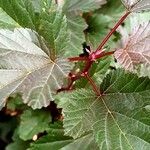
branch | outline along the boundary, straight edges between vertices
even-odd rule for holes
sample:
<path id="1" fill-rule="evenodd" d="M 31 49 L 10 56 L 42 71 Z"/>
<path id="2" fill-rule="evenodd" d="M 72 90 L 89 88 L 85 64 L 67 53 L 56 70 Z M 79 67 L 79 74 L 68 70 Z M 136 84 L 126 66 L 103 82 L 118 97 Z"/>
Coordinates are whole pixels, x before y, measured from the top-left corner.
<path id="1" fill-rule="evenodd" d="M 97 51 L 101 50 L 105 44 L 116 30 L 123 22 L 127 17 L 130 13 L 131 12 L 126 12 L 126 14 L 121 17 L 121 18 L 114 27 L 111 31 L 112 32 L 109 32 L 101 43 L 96 50 Z"/>
<path id="2" fill-rule="evenodd" d="M 76 57 L 68 58 L 68 60 L 72 62 L 76 61 L 77 62 L 81 61 L 85 61 L 85 66 L 81 72 L 77 74 L 75 74 L 69 73 L 68 78 L 69 76 L 68 81 L 68 86 L 66 88 L 62 88 L 57 91 L 58 92 L 64 91 L 68 90 L 67 91 L 71 90 L 74 82 L 82 77 L 85 77 L 90 83 L 93 88 L 93 89 L 96 94 L 96 95 L 100 96 L 101 94 L 100 90 L 96 85 L 92 79 L 89 75 L 89 73 L 88 73 L 93 63 L 94 62 L 98 59 L 102 58 L 102 57 L 114 54 L 114 51 L 110 52 L 104 52 L 104 50 L 102 50 L 102 49 L 105 44 L 113 34 L 116 30 L 122 23 L 127 17 L 130 13 L 131 12 L 125 12 L 127 13 L 123 16 L 121 18 L 114 27 L 106 36 L 102 42 L 98 47 L 96 50 L 97 51 L 92 52 L 88 57 Z"/>

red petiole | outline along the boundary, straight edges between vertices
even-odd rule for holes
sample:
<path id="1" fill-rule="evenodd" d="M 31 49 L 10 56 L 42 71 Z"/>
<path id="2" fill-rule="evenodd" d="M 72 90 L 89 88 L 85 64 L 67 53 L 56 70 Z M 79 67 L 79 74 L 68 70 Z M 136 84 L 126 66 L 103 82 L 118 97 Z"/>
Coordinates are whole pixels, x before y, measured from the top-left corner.
<path id="1" fill-rule="evenodd" d="M 113 29 L 109 32 L 101 43 L 96 50 L 96 52 L 102 49 L 103 47 L 106 43 L 116 30 L 123 22 L 127 17 L 130 13 L 129 11 L 125 13 L 126 14 L 121 17 L 121 18 L 116 24 Z"/>
<path id="2" fill-rule="evenodd" d="M 95 84 L 93 80 L 89 75 L 88 73 L 86 74 L 85 75 L 85 76 L 91 85 L 92 85 L 93 89 L 97 96 L 101 96 L 100 90 Z"/>
<path id="3" fill-rule="evenodd" d="M 130 13 L 131 12 L 127 12 L 126 14 L 121 17 L 121 18 L 114 27 L 106 36 L 99 46 L 98 47 L 95 52 L 90 53 L 88 57 L 75 57 L 69 58 L 67 59 L 71 62 L 75 62 L 74 61 L 76 62 L 83 61 L 85 62 L 85 66 L 81 72 L 76 74 L 71 74 L 70 72 L 69 77 L 68 86 L 64 88 L 59 89 L 57 92 L 66 91 L 71 90 L 73 86 L 73 84 L 74 82 L 82 77 L 86 78 L 89 82 L 93 88 L 93 89 L 97 96 L 100 96 L 101 95 L 100 90 L 96 85 L 92 79 L 89 75 L 89 73 L 88 73 L 92 65 L 96 60 L 101 58 L 105 56 L 108 56 L 114 54 L 114 51 L 109 52 L 105 52 L 101 49 L 103 49 L 103 47 L 113 34 L 119 26 L 120 26 Z"/>
<path id="4" fill-rule="evenodd" d="M 68 58 L 68 59 L 70 62 L 77 61 L 77 62 L 82 61 L 88 61 L 88 58 L 86 57 L 71 57 L 73 58 Z"/>

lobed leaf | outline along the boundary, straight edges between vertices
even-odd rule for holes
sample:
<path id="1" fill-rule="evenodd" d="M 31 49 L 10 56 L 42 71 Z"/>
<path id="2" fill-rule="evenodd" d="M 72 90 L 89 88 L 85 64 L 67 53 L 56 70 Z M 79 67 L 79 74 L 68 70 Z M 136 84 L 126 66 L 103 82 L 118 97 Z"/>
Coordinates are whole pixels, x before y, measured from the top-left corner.
<path id="1" fill-rule="evenodd" d="M 150 1 L 148 0 L 122 0 L 122 2 L 129 11 L 134 12 L 149 11 L 150 9 Z"/>
<path id="2" fill-rule="evenodd" d="M 0 77 L 1 75 L 0 82 L 0 107 L 4 106 L 6 102 L 6 98 L 13 92 L 18 92 L 22 93 L 24 103 L 28 103 L 28 105 L 35 109 L 38 108 L 45 107 L 49 104 L 52 99 L 53 101 L 53 96 L 60 87 L 64 84 L 64 80 L 67 76 L 70 71 L 71 67 L 66 59 L 56 57 L 53 61 L 50 54 L 50 50 L 46 47 L 47 53 L 35 44 L 34 41 L 38 42 L 36 35 L 36 33 L 30 30 L 20 28 L 13 31 L 5 30 L 0 30 L 0 69 Z M 40 42 L 36 44 L 40 45 Z"/>
<path id="3" fill-rule="evenodd" d="M 68 44 L 69 40 L 69 36 L 67 33 L 67 23 L 66 18 L 62 12 L 62 8 L 61 7 L 57 7 L 54 0 L 5 0 L 7 1 L 0 0 L 0 7 L 11 17 L 21 26 L 25 28 L 29 28 L 35 30 L 39 35 L 43 36 L 46 41 L 46 45 L 51 49 L 51 58 L 52 56 L 54 57 L 60 53 L 64 53 Z"/>
<path id="4" fill-rule="evenodd" d="M 21 116 L 21 120 L 20 125 L 18 129 L 18 134 L 21 139 L 25 141 L 27 140 L 31 140 L 32 139 L 34 135 L 36 135 L 40 133 L 42 133 L 48 129 L 49 128 L 49 124 L 51 121 L 51 117 L 48 112 L 41 110 L 30 110 L 32 109 L 24 111 L 22 115 Z"/>
<path id="5" fill-rule="evenodd" d="M 83 148 L 81 149 L 83 150 L 92 150 L 90 149 L 98 150 L 98 146 L 97 145 L 94 141 L 93 135 L 90 133 L 78 139 L 74 140 L 71 137 L 65 136 L 64 135 L 62 126 L 61 129 L 56 123 L 53 125 L 51 124 L 47 135 L 45 136 L 44 136 L 35 142 L 31 144 L 31 147 L 27 150 L 38 150 L 36 149 L 42 150 L 44 148 L 46 150 L 52 149 L 57 150 L 75 150 Z"/>
<path id="6" fill-rule="evenodd" d="M 149 141 L 150 137 L 149 135 L 150 131 L 149 116 L 149 112 L 145 111 L 145 106 L 149 105 L 150 91 L 150 79 L 146 78 L 138 78 L 135 74 L 127 73 L 122 70 L 113 71 L 106 76 L 100 87 L 101 91 L 103 95 L 97 98 L 92 91 L 84 89 L 77 90 L 68 94 L 62 98 L 58 105 L 63 109 L 65 134 L 71 136 L 75 138 L 79 137 L 88 132 L 93 132 L 95 139 L 101 150 L 106 149 L 123 149 L 127 150 L 132 149 L 141 150 L 148 150 L 150 147 Z"/>
<path id="7" fill-rule="evenodd" d="M 68 52 L 69 52 L 68 56 L 73 56 L 79 55 L 82 51 L 81 52 L 82 47 L 82 43 L 86 41 L 85 37 L 84 30 L 88 27 L 85 21 L 82 16 L 83 13 L 85 12 L 92 11 L 99 8 L 104 4 L 106 3 L 106 0 L 66 0 L 64 4 L 63 9 L 66 15 L 68 24 L 68 35 L 70 35 L 70 44 L 68 46 Z"/>
<path id="8" fill-rule="evenodd" d="M 14 19 L 17 23 L 23 27 L 30 28 L 34 30 L 44 37 L 47 42 L 46 41 L 47 46 L 53 50 L 52 52 L 52 56 L 54 56 L 60 53 L 66 54 L 64 55 L 69 56 L 77 55 L 82 52 L 81 51 L 82 47 L 82 43 L 86 41 L 84 33 L 84 31 L 87 27 L 86 21 L 82 18 L 81 14 L 84 12 L 91 11 L 101 7 L 102 4 L 106 3 L 106 0 L 80 0 L 82 1 L 76 0 L 77 1 L 71 0 L 67 0 L 64 2 L 58 1 L 58 5 L 55 4 L 57 3 L 53 0 L 31 0 L 33 1 L 27 0 L 5 0 L 7 1 L 0 0 L 0 7 L 3 8 L 6 13 Z M 63 50 L 68 50 L 67 52 Z M 63 6 L 63 10 L 62 12 L 62 8 Z"/>
<path id="9" fill-rule="evenodd" d="M 122 41 L 123 47 L 122 49 L 118 49 L 115 53 L 115 57 L 120 64 L 127 70 L 133 71 L 135 67 L 135 65 L 139 64 L 143 64 L 147 66 L 150 66 L 150 44 L 149 46 L 150 40 L 150 22 L 141 25 L 135 29 L 133 33 L 132 32 L 129 38 L 128 35 L 124 34 L 123 35 Z"/>

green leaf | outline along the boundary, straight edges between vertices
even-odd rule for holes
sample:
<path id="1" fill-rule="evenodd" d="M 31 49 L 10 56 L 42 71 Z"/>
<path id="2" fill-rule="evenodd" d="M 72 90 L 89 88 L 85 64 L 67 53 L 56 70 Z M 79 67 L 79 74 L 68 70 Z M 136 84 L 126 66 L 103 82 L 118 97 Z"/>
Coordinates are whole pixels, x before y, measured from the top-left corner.
<path id="1" fill-rule="evenodd" d="M 84 12 L 86 12 L 94 10 L 101 7 L 101 5 L 105 4 L 107 2 L 104 0 L 96 0 L 98 1 L 92 0 L 81 0 L 83 1 L 77 0 L 66 0 L 63 9 L 66 15 L 68 24 L 68 33 L 70 36 L 70 44 L 67 49 L 69 50 L 68 56 L 79 55 L 82 51 L 81 52 L 82 47 L 82 43 L 86 41 L 84 31 L 87 27 L 87 25 L 85 21 L 82 17 L 81 14 Z"/>
<path id="2" fill-rule="evenodd" d="M 107 57 L 102 58 L 95 63 L 93 65 L 91 68 L 90 72 L 89 72 L 91 77 L 92 77 L 95 82 L 100 83 L 101 83 L 104 78 L 109 71 L 110 64 L 112 60 L 112 57 L 111 56 L 107 56 Z M 87 79 L 81 79 L 83 80 L 76 81 L 75 87 L 78 88 L 82 88 L 89 87 L 89 86 L 88 82 L 89 83 Z M 78 69 L 80 67 L 81 69 L 81 64 L 79 67 L 77 66 Z M 83 66 L 82 67 L 83 69 Z"/>
<path id="3" fill-rule="evenodd" d="M 49 0 L 32 0 L 34 1 L 26 0 L 5 0 L 7 1 L 0 0 L 0 7 L 2 7 L 6 13 L 14 19 L 17 23 L 23 27 L 29 28 L 34 30 L 44 37 L 47 42 L 46 43 L 49 48 L 51 48 L 51 53 L 53 57 L 63 51 L 61 50 L 66 50 L 66 46 L 67 46 L 69 41 L 69 37 L 67 33 L 67 23 L 66 18 L 62 13 L 62 12 L 61 8 L 56 6 L 55 1 Z"/>
<path id="4" fill-rule="evenodd" d="M 42 138 L 38 141 L 30 146 L 32 147 L 27 150 L 43 150 L 41 149 L 47 150 L 51 149 L 58 150 L 81 150 L 79 149 L 86 150 L 90 150 L 92 149 L 97 150 L 99 149 L 95 142 L 94 143 L 94 139 L 92 135 L 93 134 L 90 134 L 86 135 L 78 139 L 74 140 L 68 139 L 64 137 L 66 136 L 55 137 L 54 141 L 52 140 L 54 137 L 53 138 L 49 135 Z"/>
<path id="5" fill-rule="evenodd" d="M 86 112 L 90 109 L 91 108 L 89 108 L 92 102 L 95 97 L 95 93 L 89 90 L 81 89 L 83 90 L 77 90 L 69 94 L 65 94 L 62 98 L 62 94 L 58 95 L 59 96 L 55 98 L 57 99 L 58 97 L 59 99 L 58 107 L 63 108 L 64 120 L 64 125 L 65 135 L 72 136 L 73 138 L 77 138 L 86 133 L 84 132 L 87 131 L 91 131 L 91 128 L 89 122 L 87 125 L 87 119 L 89 119 Z"/>
<path id="6" fill-rule="evenodd" d="M 91 70 L 91 73 L 93 77 L 94 81 L 98 82 L 96 83 L 101 83 L 104 78 L 108 72 L 109 70 L 110 65 L 112 61 L 113 60 L 111 56 L 107 56 L 103 58 L 102 58 L 96 63 L 92 66 L 96 67 L 92 69 L 94 70 Z"/>
<path id="7" fill-rule="evenodd" d="M 7 103 L 7 109 L 13 110 L 14 112 L 14 110 L 23 108 L 23 106 L 22 108 L 23 104 L 22 100 L 21 95 L 17 94 L 13 94 L 15 95 L 12 95 L 8 98 Z"/>
<path id="8" fill-rule="evenodd" d="M 88 25 L 89 25 L 86 31 L 87 33 L 87 37 L 88 41 L 92 44 L 93 49 L 96 49 L 100 43 L 104 38 L 110 31 L 113 27 L 114 25 L 122 15 L 124 11 L 123 7 L 120 0 L 108 0 L 108 2 L 100 9 L 96 11 L 93 15 L 88 17 L 86 20 Z M 113 35 L 107 44 L 111 49 L 116 46 L 116 41 L 113 40 L 117 37 L 114 35 Z"/>
<path id="9" fill-rule="evenodd" d="M 67 50 L 69 44 L 70 38 L 70 37 L 67 32 L 68 31 L 66 15 L 65 17 L 63 13 L 62 14 L 62 10 L 60 7 L 56 7 L 53 0 L 53 2 L 46 1 L 48 2 L 41 2 L 44 6 L 39 13 L 40 14 L 39 19 L 38 30 L 35 30 L 46 39 L 47 43 L 47 45 L 55 52 L 53 52 L 54 54 L 52 55 L 58 55 L 62 54 L 64 55 L 65 50 Z"/>
<path id="10" fill-rule="evenodd" d="M 35 14 L 33 12 L 33 7 L 31 1 L 27 0 L 4 0 L 6 1 L 0 0 L 0 7 L 10 16 L 20 25 L 23 27 L 27 27 L 30 28 L 35 29 L 35 25 L 34 24 L 36 15 L 35 17 Z"/>
<path id="11" fill-rule="evenodd" d="M 125 9 L 123 7 L 120 0 L 107 0 L 107 2 L 102 8 L 98 10 L 98 13 L 102 13 L 110 17 L 110 18 L 114 18 L 114 22 L 117 18 L 118 19 Z"/>
<path id="12" fill-rule="evenodd" d="M 127 150 L 132 149 L 141 150 L 148 150 L 150 147 L 150 128 L 149 113 L 145 110 L 145 106 L 149 105 L 150 94 L 150 79 L 146 78 L 139 78 L 134 74 L 128 73 L 122 70 L 112 71 L 112 72 L 106 76 L 100 87 L 101 91 L 103 95 L 99 97 L 96 96 L 94 92 L 85 89 L 77 90 L 68 94 L 63 95 L 63 97 L 59 103 L 59 107 L 63 108 L 64 120 L 65 135 L 73 136 L 73 138 L 77 138 L 90 131 L 93 131 L 96 141 L 101 149 L 123 149 Z"/>
<path id="13" fill-rule="evenodd" d="M 11 28 L 9 29 L 14 28 L 20 26 L 7 14 L 5 13 L 7 12 L 2 11 L 4 10 L 0 8 L 0 28 L 8 28 L 6 29 Z"/>
<path id="14" fill-rule="evenodd" d="M 43 150 L 41 149 L 47 150 L 51 149 L 56 150 L 76 150 L 80 149 L 85 150 L 91 150 L 93 148 L 94 150 L 98 150 L 98 148 L 96 144 L 93 139 L 94 139 L 92 134 L 90 133 L 78 139 L 74 140 L 70 137 L 62 135 L 64 134 L 63 131 L 62 127 L 58 124 L 53 124 L 55 125 L 51 125 L 47 135 L 41 138 L 34 143 L 31 144 L 31 147 L 27 150 Z"/>
<path id="15" fill-rule="evenodd" d="M 62 135 L 64 134 L 62 126 L 62 124 L 58 123 L 54 123 L 56 124 L 51 124 L 49 125 L 49 129 L 47 129 L 48 134 L 42 137 L 38 140 L 31 144 L 31 148 L 30 146 L 29 150 L 43 149 L 47 150 L 49 149 L 53 149 L 57 150 L 72 142 L 72 138 Z"/>
<path id="16" fill-rule="evenodd" d="M 34 135 L 38 135 L 36 134 L 41 133 L 47 130 L 49 126 L 50 121 L 51 123 L 51 118 L 50 113 L 42 110 L 30 110 L 32 109 L 28 110 L 24 111 L 24 112 L 21 116 L 21 122 L 18 130 L 18 134 L 21 139 L 26 140 L 32 139 Z"/>
<path id="17" fill-rule="evenodd" d="M 53 99 L 53 95 L 56 94 L 57 90 L 61 88 L 67 76 L 71 69 L 69 62 L 65 59 L 57 57 L 54 59 L 51 58 L 50 50 L 46 47 L 44 47 L 45 49 L 41 49 L 37 34 L 33 31 L 26 29 L 19 28 L 14 30 L 14 32 L 7 30 L 0 30 L 0 65 L 2 69 L 0 69 L 0 107 L 4 107 L 6 99 L 10 94 L 14 92 L 18 92 L 22 93 L 24 103 L 28 103 L 28 105 L 35 109 L 48 106 Z"/>
<path id="18" fill-rule="evenodd" d="M 81 52 L 82 54 L 82 43 L 85 42 L 85 38 L 83 30 L 84 31 L 87 27 L 87 25 L 84 20 L 81 16 L 71 15 L 73 14 L 68 14 L 67 16 L 68 30 L 68 34 L 70 37 L 70 42 L 68 46 L 67 51 L 68 53 L 65 55 L 70 56 L 75 56 L 80 54 Z"/>
<path id="19" fill-rule="evenodd" d="M 15 128 L 12 138 L 13 142 L 12 142 L 6 146 L 6 150 L 25 150 L 29 147 L 30 143 L 29 141 L 23 141 L 23 140 L 19 138 L 18 131 L 18 127 L 16 130 Z"/>
<path id="20" fill-rule="evenodd" d="M 8 145 L 7 144 L 6 150 L 27 150 L 28 146 L 29 148 L 29 143 L 19 139 L 14 142 Z"/>

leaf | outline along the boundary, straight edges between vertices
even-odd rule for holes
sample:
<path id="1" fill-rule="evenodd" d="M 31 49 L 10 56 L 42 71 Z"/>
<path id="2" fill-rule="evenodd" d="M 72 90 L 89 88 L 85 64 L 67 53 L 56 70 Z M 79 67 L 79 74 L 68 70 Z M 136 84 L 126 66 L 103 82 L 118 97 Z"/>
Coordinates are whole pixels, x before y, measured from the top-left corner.
<path id="1" fill-rule="evenodd" d="M 16 142 L 10 143 L 10 144 L 6 146 L 6 150 L 25 150 L 29 147 L 29 143 L 19 139 L 15 141 Z"/>
<path id="2" fill-rule="evenodd" d="M 42 138 L 38 141 L 30 146 L 32 147 L 27 150 L 42 150 L 44 148 L 46 150 L 52 149 L 57 150 L 81 150 L 79 149 L 86 150 L 91 150 L 93 148 L 94 150 L 98 150 L 99 149 L 97 145 L 95 143 L 91 134 L 87 134 L 89 135 L 86 135 L 76 140 L 70 140 L 72 139 L 68 140 L 64 138 L 66 137 L 64 136 L 57 137 L 54 141 L 52 141 L 52 137 L 49 135 Z"/>
<path id="3" fill-rule="evenodd" d="M 147 67 L 144 65 L 140 65 L 139 69 L 138 74 L 140 77 L 144 77 L 148 76 L 150 79 L 150 66 L 148 67 Z"/>
<path id="4" fill-rule="evenodd" d="M 100 8 L 101 6 L 102 5 L 106 3 L 106 0 L 66 0 L 65 6 L 64 6 L 67 11 L 73 13 L 87 12 Z"/>
<path id="5" fill-rule="evenodd" d="M 122 39 L 123 47 L 123 48 L 116 51 L 115 53 L 115 57 L 120 64 L 127 70 L 133 71 L 135 67 L 135 65 L 139 64 L 143 64 L 147 66 L 150 66 L 150 44 L 149 46 L 150 40 L 150 22 L 149 22 L 147 23 L 146 23 L 137 27 L 137 28 L 133 33 L 132 32 L 130 38 L 129 36 L 124 34 Z"/>
<path id="6" fill-rule="evenodd" d="M 36 16 L 33 13 L 33 8 L 30 0 L 30 3 L 29 0 L 23 1 L 25 0 L 4 0 L 6 1 L 0 0 L 0 7 L 10 16 L 20 25 L 24 27 L 26 27 L 30 28 L 35 29 L 34 22 Z"/>
<path id="7" fill-rule="evenodd" d="M 123 8 L 122 4 L 120 0 L 107 0 L 107 3 L 104 5 L 102 5 L 104 6 L 95 13 L 101 13 L 106 15 L 113 19 L 115 20 L 113 21 L 117 21 L 119 18 L 124 12 L 124 6 Z"/>
<path id="8" fill-rule="evenodd" d="M 35 30 L 39 34 L 44 37 L 46 41 L 46 45 L 51 49 L 51 53 L 54 57 L 55 56 L 61 53 L 64 53 L 64 51 L 68 45 L 69 41 L 69 37 L 67 33 L 67 23 L 66 18 L 62 12 L 62 11 L 61 7 L 57 7 L 57 6 L 53 0 L 24 0 L 5 0 L 7 1 L 0 0 L 0 7 L 3 8 L 6 13 L 10 16 L 21 26 L 25 28 L 29 28 Z"/>
<path id="9" fill-rule="evenodd" d="M 80 149 L 85 150 L 91 150 L 93 148 L 94 150 L 98 150 L 98 148 L 96 144 L 93 139 L 93 135 L 92 134 L 88 134 L 78 139 L 74 140 L 70 137 L 66 136 L 63 135 L 63 129 L 61 128 L 56 124 L 54 124 L 54 125 L 50 127 L 48 135 L 44 136 L 38 140 L 34 143 L 32 143 L 30 148 L 27 150 L 40 150 L 44 149 L 47 150 L 51 149 L 58 150 L 76 150 Z"/>
<path id="10" fill-rule="evenodd" d="M 123 6 L 122 5 L 120 1 L 121 0 L 107 0 L 107 3 L 100 9 L 95 12 L 92 16 L 88 16 L 86 19 L 88 25 L 89 25 L 86 31 L 87 33 L 87 37 L 88 41 L 92 44 L 93 49 L 96 49 L 100 42 L 100 40 L 101 42 L 109 31 L 110 33 L 110 31 L 115 24 L 122 15 L 124 12 Z M 113 35 L 107 44 L 111 49 L 115 46 L 114 45 L 116 46 L 116 40 L 115 42 L 113 41 L 115 37 L 114 35 Z"/>
<path id="11" fill-rule="evenodd" d="M 11 28 L 9 29 L 14 28 L 20 26 L 8 15 L 0 8 L 0 28 L 8 28 L 6 29 Z"/>
<path id="12" fill-rule="evenodd" d="M 15 29 L 14 32 L 6 30 L 0 30 L 0 65 L 2 69 L 0 69 L 0 107 L 3 107 L 5 105 L 6 99 L 10 94 L 14 92 L 18 92 L 22 93 L 24 103 L 26 103 L 34 109 L 38 108 L 45 107 L 53 100 L 53 96 L 60 87 L 64 84 L 64 80 L 67 76 L 70 71 L 71 67 L 67 60 L 58 57 L 52 60 L 50 54 L 50 50 L 46 52 L 32 42 L 34 41 L 38 42 L 35 32 L 25 29 L 19 28 L 21 29 Z M 37 44 L 40 45 L 40 43 Z"/>
<path id="13" fill-rule="evenodd" d="M 108 57 L 103 58 L 100 60 L 98 66 L 96 63 L 97 66 L 95 72 L 94 70 L 95 74 L 94 72 L 93 77 L 94 81 L 97 81 L 97 83 L 101 83 L 108 72 L 109 70 L 110 65 L 112 61 L 112 57 L 110 56 L 106 56 Z"/>
<path id="14" fill-rule="evenodd" d="M 108 57 L 101 58 L 100 60 L 96 60 L 98 61 L 94 64 L 92 66 L 89 73 L 90 73 L 90 77 L 92 77 L 94 81 L 98 82 L 96 83 L 101 83 L 104 78 L 108 72 L 109 70 L 110 64 L 112 60 L 112 57 L 110 56 L 106 56 Z M 84 88 L 89 87 L 89 83 L 87 79 L 84 79 L 76 81 L 75 86 L 75 88 Z M 80 67 L 80 68 L 84 66 L 79 65 L 81 66 L 78 66 L 77 65 L 77 69 Z"/>
<path id="15" fill-rule="evenodd" d="M 30 141 L 23 141 L 23 140 L 19 138 L 18 132 L 18 128 L 14 130 L 13 129 L 13 134 L 12 138 L 13 142 L 11 142 L 11 143 L 7 145 L 5 149 L 8 150 L 25 150 L 29 147 L 30 143 Z"/>
<path id="16" fill-rule="evenodd" d="M 43 7 L 42 9 L 39 13 L 40 15 L 38 28 L 37 32 L 45 38 L 47 42 L 47 44 L 53 51 L 52 50 L 54 56 L 57 55 L 62 54 L 64 55 L 68 49 L 70 41 L 70 37 L 67 32 L 68 30 L 67 21 L 66 17 L 63 13 L 61 8 L 59 7 L 55 7 L 57 6 L 53 4 L 54 2 L 55 1 L 51 2 L 51 6 L 48 1 L 43 4 L 45 6 L 46 4 L 46 7 L 43 11 Z"/>
<path id="17" fill-rule="evenodd" d="M 85 37 L 84 30 L 88 27 L 85 21 L 82 17 L 82 13 L 85 12 L 91 11 L 97 9 L 101 7 L 101 5 L 105 4 L 106 2 L 106 0 L 66 0 L 63 7 L 64 13 L 66 14 L 68 26 L 68 35 L 70 35 L 70 42 L 67 49 L 68 49 L 68 55 L 66 56 L 75 56 L 80 54 L 81 52 L 82 54 L 82 43 L 86 41 Z"/>
<path id="18" fill-rule="evenodd" d="M 150 134 L 149 136 L 150 130 L 149 113 L 145 112 L 145 106 L 150 104 L 149 100 L 150 96 L 150 79 L 146 78 L 138 78 L 135 74 L 127 73 L 122 70 L 112 71 L 112 72 L 106 76 L 100 87 L 101 91 L 103 95 L 99 97 L 96 97 L 95 93 L 89 90 L 83 89 L 77 90 L 73 92 L 66 94 L 61 100 L 60 98 L 59 107 L 63 108 L 64 120 L 65 135 L 73 136 L 71 137 L 76 138 L 90 131 L 94 133 L 95 139 L 99 146 L 101 150 L 106 149 L 123 149 L 127 150 L 132 149 L 141 150 L 148 150 L 150 147 Z"/>
<path id="19" fill-rule="evenodd" d="M 32 139 L 34 135 L 36 135 L 43 132 L 47 130 L 49 126 L 50 121 L 51 123 L 51 118 L 50 113 L 42 110 L 30 110 L 32 109 L 24 111 L 22 115 L 21 116 L 21 122 L 18 130 L 18 134 L 21 139 L 25 141 L 28 140 Z"/>
<path id="20" fill-rule="evenodd" d="M 38 140 L 33 143 L 31 143 L 31 145 L 29 149 L 30 150 L 34 150 L 39 149 L 39 150 L 44 148 L 45 150 L 52 149 L 53 149 L 57 150 L 72 142 L 72 138 L 62 135 L 64 134 L 63 129 L 61 124 L 56 122 L 57 123 L 51 124 L 49 125 L 49 129 L 47 130 L 48 134 L 42 137 Z"/>
<path id="21" fill-rule="evenodd" d="M 132 12 L 135 12 L 148 11 L 150 10 L 150 1 L 148 0 L 122 0 L 122 2 L 125 6 L 127 9 L 128 10 Z"/>
<path id="22" fill-rule="evenodd" d="M 71 57 L 74 56 L 75 56 L 79 55 L 82 51 L 81 52 L 82 48 L 82 43 L 85 42 L 85 37 L 83 31 L 86 29 L 87 25 L 84 20 L 81 16 L 76 16 L 69 14 L 68 14 L 67 18 L 68 28 L 68 32 L 67 32 L 70 37 L 70 40 L 67 50 L 68 53 L 66 55 Z"/>
<path id="23" fill-rule="evenodd" d="M 12 95 L 8 98 L 7 103 L 7 109 L 14 111 L 17 109 L 23 109 L 23 105 L 24 107 L 21 97 L 21 95 L 17 94 L 13 94 L 15 95 Z"/>
<path id="24" fill-rule="evenodd" d="M 89 108 L 92 102 L 95 97 L 95 93 L 89 90 L 81 89 L 83 90 L 78 90 L 73 92 L 69 94 L 65 94 L 62 98 L 62 94 L 61 94 L 58 96 L 56 96 L 56 100 L 57 98 L 60 102 L 58 104 L 59 107 L 62 108 L 63 108 L 64 122 L 64 127 L 65 135 L 72 136 L 70 137 L 77 138 L 85 134 L 85 131 L 91 131 L 91 125 L 89 122 L 87 125 L 87 119 L 89 119 L 86 112 L 90 109 L 91 108 Z M 90 119 L 89 121 L 91 121 Z"/>

